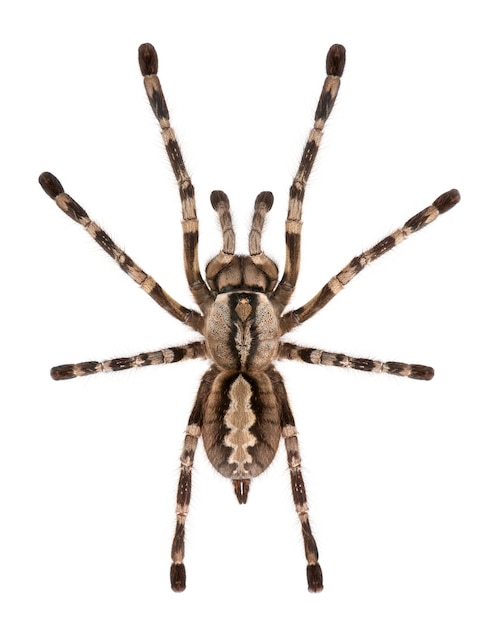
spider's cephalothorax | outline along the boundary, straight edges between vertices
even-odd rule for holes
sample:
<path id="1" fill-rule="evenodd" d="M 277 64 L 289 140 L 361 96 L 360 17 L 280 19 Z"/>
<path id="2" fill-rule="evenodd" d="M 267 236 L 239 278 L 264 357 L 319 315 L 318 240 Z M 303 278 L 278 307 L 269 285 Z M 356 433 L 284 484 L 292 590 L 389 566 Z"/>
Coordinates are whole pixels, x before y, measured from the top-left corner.
<path id="1" fill-rule="evenodd" d="M 334 44 L 328 52 L 326 63 L 327 74 L 315 114 L 315 120 L 290 190 L 285 232 L 286 256 L 283 276 L 279 279 L 277 266 L 261 250 L 261 234 L 266 214 L 274 203 L 271 192 L 262 192 L 257 196 L 249 239 L 249 256 L 235 255 L 235 235 L 232 227 L 228 197 L 221 190 L 211 193 L 211 202 L 219 217 L 223 238 L 222 251 L 207 264 L 204 281 L 198 263 L 198 222 L 196 214 L 194 191 L 169 119 L 169 114 L 157 74 L 158 64 L 156 52 L 149 43 L 139 47 L 139 61 L 147 94 L 156 117 L 179 189 L 182 206 L 185 274 L 192 294 L 201 313 L 179 304 L 149 275 L 136 265 L 63 189 L 59 181 L 48 171 L 40 175 L 40 183 L 45 191 L 67 215 L 80 224 L 138 285 L 171 315 L 203 335 L 204 340 L 129 357 L 56 366 L 51 371 L 52 378 L 59 380 L 96 373 L 198 358 L 210 359 L 211 366 L 202 378 L 186 431 L 177 497 L 176 528 L 172 547 L 171 586 L 174 591 L 185 590 L 184 544 L 185 522 L 190 502 L 192 466 L 198 439 L 202 436 L 208 458 L 219 472 L 232 480 L 239 503 L 246 503 L 251 479 L 265 470 L 273 460 L 282 436 L 286 447 L 294 501 L 301 525 L 307 563 L 308 589 L 315 592 L 323 588 L 317 548 L 310 526 L 295 423 L 282 379 L 272 362 L 283 359 L 386 373 L 429 381 L 434 373 L 431 367 L 391 361 L 383 362 L 315 349 L 281 341 L 282 336 L 317 313 L 368 264 L 454 206 L 461 198 L 456 190 L 450 190 L 371 248 L 355 257 L 308 302 L 299 308 L 284 312 L 294 290 L 299 272 L 302 204 L 306 186 L 321 141 L 324 125 L 334 104 L 345 62 L 345 48 Z"/>

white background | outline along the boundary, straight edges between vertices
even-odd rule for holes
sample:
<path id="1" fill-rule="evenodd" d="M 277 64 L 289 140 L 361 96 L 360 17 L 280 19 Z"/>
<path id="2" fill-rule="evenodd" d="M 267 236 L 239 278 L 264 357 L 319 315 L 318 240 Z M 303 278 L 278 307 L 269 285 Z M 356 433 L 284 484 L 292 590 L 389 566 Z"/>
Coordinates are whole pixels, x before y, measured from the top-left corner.
<path id="1" fill-rule="evenodd" d="M 423 0 L 408 3 L 377 1 L 232 2 L 208 1 L 62 2 L 19 2 L 3 11 L 1 27 L 1 247 L 3 275 L 0 466 L 0 623 L 4 624 L 269 624 L 494 624 L 494 435 L 492 401 L 492 303 L 493 46 L 489 3 Z M 306 196 L 302 271 L 293 306 L 304 304 L 344 264 L 454 186 L 463 193 L 459 206 L 365 271 L 319 315 L 293 334 L 293 341 L 353 355 L 434 365 L 437 375 L 430 383 L 299 364 L 281 364 L 299 429 L 313 527 L 319 546 L 326 590 L 317 596 L 307 593 L 302 540 L 293 504 L 283 448 L 269 471 L 253 483 L 247 506 L 238 506 L 230 484 L 215 473 L 198 449 L 186 542 L 187 592 L 174 595 L 169 589 L 168 573 L 179 457 L 185 427 L 205 362 L 193 362 L 56 383 L 48 375 L 51 365 L 132 354 L 190 341 L 195 335 L 168 316 L 126 277 L 83 231 L 60 212 L 36 182 L 41 170 L 54 171 L 66 188 L 139 264 L 185 305 L 192 306 L 182 271 L 180 207 L 173 176 L 141 83 L 136 47 L 145 40 L 153 42 L 160 56 L 160 73 L 175 128 L 197 191 L 202 263 L 216 253 L 221 241 L 208 193 L 222 188 L 230 195 L 240 251 L 245 251 L 254 198 L 260 190 L 271 189 L 276 199 L 262 243 L 282 267 L 287 197 L 323 82 L 326 50 L 335 41 L 347 46 L 347 63 L 342 86 Z"/>

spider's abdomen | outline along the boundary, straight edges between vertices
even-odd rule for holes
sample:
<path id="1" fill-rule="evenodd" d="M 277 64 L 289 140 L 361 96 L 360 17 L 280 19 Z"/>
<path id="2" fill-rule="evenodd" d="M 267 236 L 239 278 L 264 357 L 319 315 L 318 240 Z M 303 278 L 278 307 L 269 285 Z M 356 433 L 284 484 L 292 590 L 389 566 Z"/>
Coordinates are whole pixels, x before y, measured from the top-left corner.
<path id="1" fill-rule="evenodd" d="M 208 352 L 213 361 L 223 370 L 236 371 L 256 371 L 266 369 L 277 356 L 280 333 L 278 318 L 274 309 L 267 296 L 262 293 L 243 291 L 235 291 L 227 293 L 218 294 L 207 316 L 205 335 Z"/>
<path id="2" fill-rule="evenodd" d="M 281 434 L 279 410 L 269 377 L 263 372 L 248 373 L 230 372 L 221 372 L 215 379 L 210 393 L 203 411 L 202 435 L 205 449 L 209 460 L 219 473 L 233 480 L 247 480 L 258 475 L 268 467 L 276 454 Z"/>

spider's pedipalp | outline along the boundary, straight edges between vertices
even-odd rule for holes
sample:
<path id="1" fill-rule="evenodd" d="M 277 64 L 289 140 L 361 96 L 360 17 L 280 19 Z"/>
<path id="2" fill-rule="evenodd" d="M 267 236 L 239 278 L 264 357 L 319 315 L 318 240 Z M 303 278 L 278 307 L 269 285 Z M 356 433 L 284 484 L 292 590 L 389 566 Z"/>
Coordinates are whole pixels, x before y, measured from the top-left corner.
<path id="1" fill-rule="evenodd" d="M 249 236 L 249 254 L 252 256 L 262 254 L 261 243 L 261 237 L 266 214 L 269 212 L 273 205 L 274 199 L 272 192 L 268 191 L 259 193 L 256 199 L 255 204 L 251 230 Z"/>
<path id="2" fill-rule="evenodd" d="M 235 234 L 232 225 L 229 200 L 227 196 L 223 191 L 216 190 L 211 193 L 210 198 L 211 203 L 214 209 L 218 213 L 223 239 L 223 246 L 222 253 L 228 255 L 233 255 L 235 252 Z"/>

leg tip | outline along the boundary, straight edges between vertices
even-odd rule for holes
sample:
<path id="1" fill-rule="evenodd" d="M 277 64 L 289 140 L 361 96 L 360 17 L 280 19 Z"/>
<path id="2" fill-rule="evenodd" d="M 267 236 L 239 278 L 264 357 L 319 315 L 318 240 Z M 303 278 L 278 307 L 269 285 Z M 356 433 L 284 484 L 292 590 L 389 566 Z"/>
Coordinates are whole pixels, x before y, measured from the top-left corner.
<path id="1" fill-rule="evenodd" d="M 323 577 L 321 568 L 318 562 L 314 564 L 309 564 L 307 567 L 307 573 L 308 589 L 310 592 L 317 593 L 323 591 Z"/>
<path id="2" fill-rule="evenodd" d="M 185 567 L 183 563 L 172 563 L 170 571 L 170 577 L 171 587 L 173 591 L 177 592 L 181 592 L 185 590 L 186 586 L 186 576 Z"/>
<path id="3" fill-rule="evenodd" d="M 411 372 L 409 376 L 410 378 L 420 380 L 424 380 L 428 381 L 433 379 L 435 373 L 433 368 L 429 366 L 415 364 L 411 364 Z"/>
<path id="4" fill-rule="evenodd" d="M 343 73 L 345 65 L 346 55 L 346 51 L 343 45 L 339 44 L 335 44 L 331 46 L 328 52 L 326 60 L 326 67 L 327 75 L 331 75 L 341 77 Z"/>
<path id="5" fill-rule="evenodd" d="M 60 182 L 54 175 L 49 172 L 43 172 L 39 177 L 39 183 L 44 191 L 50 198 L 54 199 L 60 194 L 64 191 L 62 186 Z"/>
<path id="6" fill-rule="evenodd" d="M 158 70 L 158 57 L 155 49 L 153 45 L 149 43 L 144 43 L 139 46 L 138 55 L 140 69 L 143 76 L 152 75 L 157 74 Z"/>
<path id="7" fill-rule="evenodd" d="M 440 196 L 434 201 L 433 205 L 437 208 L 440 213 L 443 213 L 449 210 L 457 204 L 461 199 L 459 191 L 456 189 L 451 189 Z"/>

